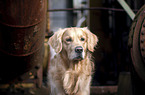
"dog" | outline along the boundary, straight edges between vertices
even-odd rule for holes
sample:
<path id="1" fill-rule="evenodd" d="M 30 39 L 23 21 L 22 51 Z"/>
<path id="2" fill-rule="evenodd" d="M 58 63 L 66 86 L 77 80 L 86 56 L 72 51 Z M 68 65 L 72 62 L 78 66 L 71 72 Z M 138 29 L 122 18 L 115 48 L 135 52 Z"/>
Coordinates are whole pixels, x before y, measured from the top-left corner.
<path id="1" fill-rule="evenodd" d="M 70 27 L 72 28 L 67 28 L 61 29 L 56 32 L 55 32 L 53 36 L 49 38 L 48 43 L 49 44 L 51 48 L 51 53 L 52 51 L 55 53 L 51 54 L 51 61 L 49 67 L 48 73 L 48 77 L 51 93 L 51 95 L 90 95 L 90 87 L 92 76 L 92 71 L 94 67 L 94 64 L 92 60 L 92 52 L 94 52 L 94 49 L 97 44 L 98 40 L 97 36 L 89 31 L 89 29 L 85 27 L 84 28 Z"/>

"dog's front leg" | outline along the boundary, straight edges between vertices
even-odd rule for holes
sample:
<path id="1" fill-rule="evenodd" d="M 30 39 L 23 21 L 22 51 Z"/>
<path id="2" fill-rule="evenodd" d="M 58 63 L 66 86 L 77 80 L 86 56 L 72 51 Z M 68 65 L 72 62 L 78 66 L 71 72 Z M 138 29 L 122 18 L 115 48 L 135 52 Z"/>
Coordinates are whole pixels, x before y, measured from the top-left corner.
<path id="1" fill-rule="evenodd" d="M 73 95 L 71 94 L 77 93 L 78 89 L 78 83 L 77 85 L 78 76 L 75 72 L 71 71 L 66 71 L 64 75 L 63 82 L 63 87 L 65 91 L 68 95 Z"/>
<path id="2" fill-rule="evenodd" d="M 78 81 L 79 87 L 79 92 L 78 90 L 77 94 L 74 95 L 90 95 L 90 88 L 91 76 L 85 75 L 86 74 L 81 74 L 78 78 L 77 83 Z"/>

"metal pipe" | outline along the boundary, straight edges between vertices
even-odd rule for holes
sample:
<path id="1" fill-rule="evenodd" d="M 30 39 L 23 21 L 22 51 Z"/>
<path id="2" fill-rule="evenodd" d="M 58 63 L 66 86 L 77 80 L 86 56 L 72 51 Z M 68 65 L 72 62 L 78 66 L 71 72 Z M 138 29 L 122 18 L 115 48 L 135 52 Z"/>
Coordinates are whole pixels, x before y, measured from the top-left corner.
<path id="1" fill-rule="evenodd" d="M 76 11 L 89 10 L 99 10 L 110 11 L 114 11 L 118 12 L 116 11 L 120 12 L 124 12 L 126 10 L 121 9 L 113 8 L 99 7 L 93 7 L 89 8 L 72 8 L 58 9 L 48 9 L 47 12 L 54 12 L 67 11 Z M 132 10 L 135 11 L 139 11 L 137 10 Z"/>
<path id="2" fill-rule="evenodd" d="M 124 0 L 118 0 L 118 1 L 123 8 L 127 13 L 132 20 L 134 19 L 135 15 L 135 14 L 128 5 Z"/>

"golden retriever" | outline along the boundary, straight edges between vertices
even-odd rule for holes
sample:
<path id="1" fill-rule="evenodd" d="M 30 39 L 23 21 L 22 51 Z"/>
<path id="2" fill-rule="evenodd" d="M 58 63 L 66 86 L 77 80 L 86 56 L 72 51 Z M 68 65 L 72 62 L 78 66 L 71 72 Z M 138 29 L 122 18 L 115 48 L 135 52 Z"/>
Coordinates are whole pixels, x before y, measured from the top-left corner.
<path id="1" fill-rule="evenodd" d="M 52 55 L 48 73 L 48 77 L 49 83 L 51 90 L 51 95 L 89 95 L 90 93 L 90 86 L 92 71 L 94 65 L 91 58 L 91 53 L 94 52 L 94 48 L 96 45 L 98 41 L 98 40 L 97 36 L 92 33 L 86 28 L 81 28 L 74 27 L 70 28 L 67 28 L 58 30 L 52 37 L 50 37 L 48 42 L 52 49 L 53 50 L 55 51 L 55 55 Z"/>

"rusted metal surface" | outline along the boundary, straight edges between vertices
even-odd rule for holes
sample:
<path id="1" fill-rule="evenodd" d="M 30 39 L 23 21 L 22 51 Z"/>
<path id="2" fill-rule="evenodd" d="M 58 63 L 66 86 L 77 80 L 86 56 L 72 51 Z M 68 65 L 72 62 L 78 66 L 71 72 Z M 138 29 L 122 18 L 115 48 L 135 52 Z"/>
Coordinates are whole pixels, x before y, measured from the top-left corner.
<path id="1" fill-rule="evenodd" d="M 129 36 L 129 40 L 128 44 L 130 49 L 132 61 L 133 63 L 133 65 L 137 73 L 140 77 L 142 79 L 145 81 L 145 73 L 144 75 L 145 69 L 145 4 L 138 12 L 136 15 L 136 16 L 132 24 Z"/>
<path id="2" fill-rule="evenodd" d="M 34 72 L 39 69 L 42 62 L 43 62 L 44 46 L 43 47 L 45 33 L 46 25 L 46 0 L 0 0 L 0 61 L 1 59 L 0 68 L 0 83 L 4 83 L 12 81 L 17 81 L 15 80 L 22 81 L 27 77 L 29 76 L 29 71 Z"/>
<path id="3" fill-rule="evenodd" d="M 1 0 L 0 3 L 0 22 L 4 24 L 5 25 L 13 27 L 27 27 L 35 25 L 39 23 L 44 19 L 45 11 L 45 5 L 44 7 L 46 0 Z"/>
<path id="4" fill-rule="evenodd" d="M 145 11 L 144 14 L 144 18 L 143 19 L 141 28 L 140 33 L 140 49 L 143 61 L 145 64 Z"/>

